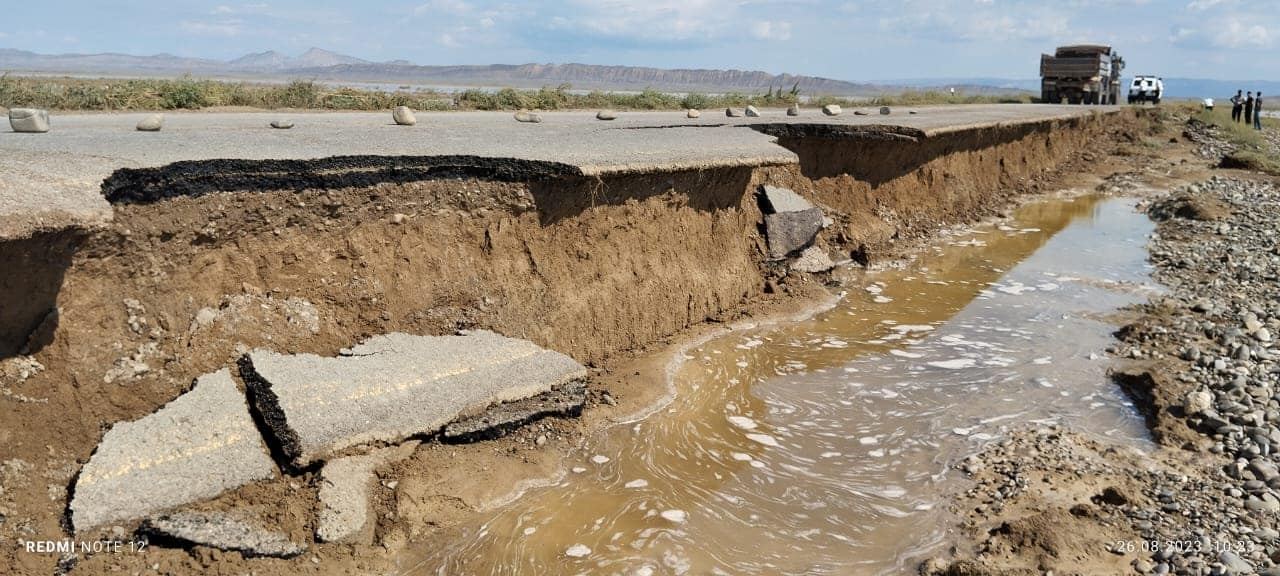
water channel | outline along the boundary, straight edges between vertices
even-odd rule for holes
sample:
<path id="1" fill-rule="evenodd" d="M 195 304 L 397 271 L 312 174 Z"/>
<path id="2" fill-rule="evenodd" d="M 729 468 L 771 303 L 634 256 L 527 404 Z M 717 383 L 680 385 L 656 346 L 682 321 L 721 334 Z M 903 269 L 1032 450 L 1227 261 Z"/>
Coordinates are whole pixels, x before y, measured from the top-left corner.
<path id="1" fill-rule="evenodd" d="M 869 272 L 833 308 L 804 321 L 739 331 L 689 349 L 673 373 L 674 401 L 645 420 L 599 432 L 560 483 L 534 490 L 470 528 L 463 540 L 427 552 L 407 566 L 407 574 L 889 574 L 912 572 L 915 564 L 947 541 L 949 521 L 943 496 L 964 479 L 950 466 L 1017 424 L 1061 422 L 1095 436 L 1142 447 L 1149 445 L 1139 415 L 1106 376 L 1113 325 L 1106 320 L 1119 307 L 1144 300 L 1152 290 L 1144 243 L 1154 227 L 1130 199 L 1084 196 L 1053 198 L 1026 205 L 1001 224 L 985 225 L 944 237 L 904 267 Z"/>

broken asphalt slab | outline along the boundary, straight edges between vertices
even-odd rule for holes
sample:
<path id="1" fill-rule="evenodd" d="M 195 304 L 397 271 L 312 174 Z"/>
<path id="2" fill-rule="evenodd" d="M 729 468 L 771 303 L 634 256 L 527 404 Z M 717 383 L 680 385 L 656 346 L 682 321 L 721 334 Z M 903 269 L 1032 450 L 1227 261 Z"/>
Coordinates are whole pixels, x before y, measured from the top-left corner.
<path id="1" fill-rule="evenodd" d="M 343 457 L 327 462 L 321 470 L 318 497 L 320 507 L 317 517 L 316 539 L 325 542 L 353 542 L 367 544 L 372 543 L 373 510 L 372 499 L 376 468 L 409 457 L 418 446 L 418 442 L 408 442 L 399 446 L 378 449 L 364 455 Z"/>
<path id="2" fill-rule="evenodd" d="M 94 527 L 141 518 L 194 502 L 215 497 L 223 492 L 255 481 L 273 478 L 277 470 L 250 415 L 243 393 L 238 390 L 227 369 L 198 377 L 193 388 L 154 413 L 134 421 L 117 423 L 105 435 L 75 481 L 70 508 L 72 524 L 77 532 Z"/>
<path id="3" fill-rule="evenodd" d="M 169 540 L 188 545 L 198 545 L 231 551 L 237 551 L 247 556 L 288 558 L 302 553 L 307 547 L 303 544 L 297 544 L 290 540 L 287 534 L 263 528 L 229 514 L 213 512 L 195 512 L 185 511 L 149 518 L 140 528 L 141 533 L 161 541 Z"/>
<path id="4" fill-rule="evenodd" d="M 575 416 L 579 415 L 586 400 L 587 387 L 583 381 L 573 381 L 557 387 L 548 392 L 530 398 L 495 405 L 478 415 L 456 421 L 445 427 L 442 434 L 447 442 L 467 442 L 498 437 L 506 434 L 526 424 L 547 416 Z"/>
<path id="5" fill-rule="evenodd" d="M 523 340 L 506 337 L 482 329 L 453 336 L 418 336 L 396 333 L 374 337 L 334 358 L 309 354 L 287 355 L 256 349 L 241 359 L 241 374 L 249 389 L 251 401 L 283 458 L 296 469 L 337 456 L 347 448 L 375 442 L 393 443 L 415 436 L 433 434 L 455 420 L 477 414 L 492 405 L 532 397 L 588 375 L 585 368 L 570 357 Z"/>

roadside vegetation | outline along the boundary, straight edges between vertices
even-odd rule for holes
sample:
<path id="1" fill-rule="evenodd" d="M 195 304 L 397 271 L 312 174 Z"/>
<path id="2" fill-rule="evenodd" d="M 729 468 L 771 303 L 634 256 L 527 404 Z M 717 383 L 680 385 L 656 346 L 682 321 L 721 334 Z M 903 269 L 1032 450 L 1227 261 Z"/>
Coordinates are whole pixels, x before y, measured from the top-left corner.
<path id="1" fill-rule="evenodd" d="M 870 98 L 841 98 L 822 96 L 802 96 L 800 86 L 772 88 L 762 94 L 677 94 L 648 89 L 638 92 L 574 91 L 569 84 L 532 90 L 513 89 L 489 90 L 472 89 L 454 93 L 423 90 L 384 91 L 330 86 L 309 80 L 297 80 L 284 84 L 274 84 L 210 80 L 187 77 L 174 79 L 88 79 L 57 77 L 29 77 L 0 75 L 0 107 L 35 107 L 56 110 L 114 111 L 199 109 L 217 107 L 243 107 L 271 109 L 383 110 L 402 105 L 421 110 L 515 110 L 520 108 L 546 110 L 594 109 L 645 110 L 708 109 L 754 105 L 760 107 L 783 107 L 799 101 L 814 107 L 830 104 L 852 107 L 860 106 L 1001 103 L 1032 102 L 1031 97 L 952 94 L 932 91 L 914 91 Z"/>
<path id="2" fill-rule="evenodd" d="M 1228 154 L 1222 160 L 1223 166 L 1263 172 L 1272 175 L 1280 175 L 1280 120 L 1263 117 L 1263 131 L 1256 130 L 1250 125 L 1233 122 L 1230 115 L 1230 107 L 1220 107 L 1211 110 L 1199 110 L 1193 117 L 1204 123 L 1218 128 L 1220 135 L 1236 147 L 1235 151 Z"/>

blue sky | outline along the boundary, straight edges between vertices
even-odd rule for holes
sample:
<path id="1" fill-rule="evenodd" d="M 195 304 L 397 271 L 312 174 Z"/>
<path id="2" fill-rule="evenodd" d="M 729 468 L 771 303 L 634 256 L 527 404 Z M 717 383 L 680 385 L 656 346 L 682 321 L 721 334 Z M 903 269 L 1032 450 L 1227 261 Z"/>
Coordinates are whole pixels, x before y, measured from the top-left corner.
<path id="1" fill-rule="evenodd" d="M 315 46 L 372 60 L 404 59 L 421 64 L 464 64 L 556 62 L 711 68 L 734 68 L 810 74 L 857 81 L 926 77 L 1036 77 L 1039 53 L 1059 44 L 1083 41 L 1110 43 L 1117 46 L 1130 64 L 1126 72 L 1223 79 L 1280 79 L 1280 0 L 1053 0 L 912 0 L 871 2 L 802 0 L 566 0 L 524 3 L 460 0 L 334 2 L 322 0 L 191 1 L 187 0 L 48 1 L 10 3 L 0 21 L 0 46 L 47 53 L 80 52 L 164 53 L 221 59 L 272 49 L 294 55 Z"/>

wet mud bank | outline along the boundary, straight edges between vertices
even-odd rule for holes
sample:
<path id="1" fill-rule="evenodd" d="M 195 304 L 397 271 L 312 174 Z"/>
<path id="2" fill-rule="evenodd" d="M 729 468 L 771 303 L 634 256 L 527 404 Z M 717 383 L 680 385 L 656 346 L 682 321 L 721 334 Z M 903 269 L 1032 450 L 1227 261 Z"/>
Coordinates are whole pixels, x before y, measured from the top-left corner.
<path id="1" fill-rule="evenodd" d="M 320 573 L 384 569 L 391 550 L 431 537 L 513 491 L 524 478 L 549 478 L 584 430 L 663 392 L 638 385 L 637 357 L 703 325 L 759 314 L 825 295 L 826 275 L 790 271 L 790 260 L 770 261 L 759 190 L 765 185 L 789 188 L 822 210 L 828 221 L 812 242 L 834 261 L 889 258 L 947 225 L 975 221 L 1005 208 L 1012 199 L 1081 166 L 1083 153 L 1142 133 L 1148 120 L 1130 111 L 1113 115 L 886 140 L 823 134 L 779 134 L 779 143 L 797 153 L 799 164 L 584 177 L 561 165 L 526 166 L 464 158 L 451 160 L 319 162 L 315 165 L 236 163 L 223 172 L 214 164 L 117 174 L 104 187 L 116 214 L 105 231 L 0 246 L 4 261 L 29 271 L 28 280 L 5 279 L 2 371 L 6 417 L 1 421 L 0 563 L 9 574 L 154 570 L 177 574 L 197 572 Z M 365 338 L 392 332 L 438 335 L 482 328 L 561 352 L 594 370 L 583 421 L 553 419 L 534 423 L 505 438 L 461 446 L 429 440 L 404 460 L 381 467 L 372 498 L 377 521 L 367 544 L 317 544 L 313 535 L 319 477 L 313 470 L 259 482 L 195 507 L 202 512 L 237 511 L 311 546 L 293 559 L 257 559 L 200 546 L 184 550 L 152 547 L 138 554 L 40 554 L 25 551 L 20 542 L 69 538 L 63 515 L 77 474 L 110 426 L 149 415 L 187 390 L 194 377 L 228 367 L 253 348 L 331 356 Z M 136 524 L 124 523 L 84 537 L 132 540 Z"/>

